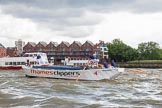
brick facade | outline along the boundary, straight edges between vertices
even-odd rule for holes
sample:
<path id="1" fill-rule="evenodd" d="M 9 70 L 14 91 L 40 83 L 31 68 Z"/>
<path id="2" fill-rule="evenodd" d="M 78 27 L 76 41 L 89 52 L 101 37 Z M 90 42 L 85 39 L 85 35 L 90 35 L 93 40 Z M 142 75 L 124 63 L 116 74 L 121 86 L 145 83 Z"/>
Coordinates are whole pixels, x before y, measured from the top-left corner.
<path id="1" fill-rule="evenodd" d="M 58 43 L 56 42 L 49 42 L 51 43 L 47 44 L 46 49 L 45 53 L 46 51 L 46 54 L 50 57 L 58 55 L 57 54 L 57 49 Z"/>
<path id="2" fill-rule="evenodd" d="M 16 47 L 7 47 L 6 51 L 6 55 L 10 57 L 15 57 L 19 56 L 19 55 L 18 51 Z"/>
<path id="3" fill-rule="evenodd" d="M 23 53 L 30 52 L 35 52 L 36 50 L 35 49 L 36 43 L 32 42 L 28 42 L 23 48 Z"/>
<path id="4" fill-rule="evenodd" d="M 66 58 L 64 57 L 75 57 L 86 58 L 86 57 L 88 58 L 89 56 L 95 54 L 93 53 L 97 53 L 97 54 L 101 52 L 99 48 L 98 50 L 98 44 L 94 44 L 90 41 L 86 41 L 85 43 L 81 44 L 80 42 L 76 41 L 75 41 L 71 44 L 67 43 L 69 42 L 63 41 L 59 44 L 55 42 L 51 42 L 48 44 L 44 42 L 40 42 L 37 44 L 30 42 L 29 42 L 24 46 L 23 50 L 24 52 L 22 53 L 31 52 L 43 52 L 47 53 L 48 58 L 50 59 L 51 57 L 55 59 L 56 61 L 60 61 L 64 59 Z"/>
<path id="5" fill-rule="evenodd" d="M 76 41 L 74 41 L 69 47 L 70 53 L 70 57 L 80 57 L 81 55 L 81 46 L 82 46 L 80 42 Z"/>
<path id="6" fill-rule="evenodd" d="M 69 48 L 70 44 L 67 42 L 64 41 L 60 43 L 57 47 L 57 58 L 61 59 L 65 59 L 64 58 L 69 56 L 70 55 L 70 51 Z"/>
<path id="7" fill-rule="evenodd" d="M 7 56 L 6 55 L 6 49 L 1 43 L 0 46 L 0 58 L 3 57 Z"/>

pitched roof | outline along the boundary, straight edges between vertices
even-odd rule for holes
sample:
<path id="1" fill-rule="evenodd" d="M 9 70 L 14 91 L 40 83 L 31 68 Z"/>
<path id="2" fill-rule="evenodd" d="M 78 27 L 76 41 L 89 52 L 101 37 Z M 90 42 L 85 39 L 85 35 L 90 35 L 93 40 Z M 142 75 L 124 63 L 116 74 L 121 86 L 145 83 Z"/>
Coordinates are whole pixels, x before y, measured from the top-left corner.
<path id="1" fill-rule="evenodd" d="M 83 46 L 82 45 L 79 41 L 75 41 L 72 43 L 75 43 L 79 45 L 79 46 Z"/>
<path id="2" fill-rule="evenodd" d="M 58 45 L 58 43 L 56 42 L 51 42 L 53 41 L 49 42 L 52 43 L 56 48 Z"/>
<path id="3" fill-rule="evenodd" d="M 34 48 L 36 45 L 36 43 L 32 42 L 28 42 L 28 44 L 32 45 Z"/>
<path id="4" fill-rule="evenodd" d="M 18 49 L 15 47 L 7 47 L 7 49 L 12 50 Z"/>
<path id="5" fill-rule="evenodd" d="M 64 41 L 61 42 L 64 43 L 68 48 L 70 45 L 68 42 Z"/>
<path id="6" fill-rule="evenodd" d="M 47 43 L 42 41 L 38 43 L 42 44 L 45 48 L 47 45 Z"/>
<path id="7" fill-rule="evenodd" d="M 0 44 L 0 48 L 5 48 L 1 43 Z"/>
<path id="8" fill-rule="evenodd" d="M 94 44 L 90 41 L 85 41 L 88 43 L 92 46 L 94 46 Z"/>

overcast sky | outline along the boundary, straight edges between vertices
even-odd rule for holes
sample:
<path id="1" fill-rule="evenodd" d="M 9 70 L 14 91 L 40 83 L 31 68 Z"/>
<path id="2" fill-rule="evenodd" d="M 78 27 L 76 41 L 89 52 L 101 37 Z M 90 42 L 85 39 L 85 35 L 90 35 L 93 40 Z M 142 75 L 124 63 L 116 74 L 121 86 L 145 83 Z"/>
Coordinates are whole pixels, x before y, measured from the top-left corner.
<path id="1" fill-rule="evenodd" d="M 87 40 L 91 41 L 96 44 L 100 39 L 106 42 L 110 42 L 114 39 L 120 39 L 126 44 L 137 49 L 138 43 L 152 41 L 159 43 L 162 47 L 162 0 L 0 0 L 0 42 L 6 47 L 11 47 L 16 45 L 13 43 L 19 39 L 21 39 L 26 42 L 35 42 L 44 41 L 48 43 L 51 41 L 61 43 L 61 41 L 66 41 L 70 43 L 74 41 L 79 41 L 83 43 Z"/>

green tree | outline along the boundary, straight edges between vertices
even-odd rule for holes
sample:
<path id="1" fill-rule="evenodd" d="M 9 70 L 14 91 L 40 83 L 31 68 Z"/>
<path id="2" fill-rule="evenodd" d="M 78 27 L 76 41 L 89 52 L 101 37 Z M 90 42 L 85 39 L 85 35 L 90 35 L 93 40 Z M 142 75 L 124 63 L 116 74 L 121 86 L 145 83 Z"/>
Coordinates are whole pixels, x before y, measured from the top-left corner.
<path id="1" fill-rule="evenodd" d="M 115 58 L 118 62 L 127 61 L 138 59 L 137 58 L 138 53 L 137 50 L 132 48 L 124 43 L 119 39 L 115 39 L 111 42 L 113 43 L 108 43 L 108 49 L 109 49 L 108 53 L 110 58 Z"/>
<path id="2" fill-rule="evenodd" d="M 160 49 L 160 58 L 162 61 L 162 49 Z"/>
<path id="3" fill-rule="evenodd" d="M 140 59 L 151 60 L 155 60 L 160 59 L 160 55 L 161 53 L 159 44 L 155 42 L 149 41 L 151 42 L 147 42 L 141 43 L 138 45 L 138 50 L 140 58 Z"/>

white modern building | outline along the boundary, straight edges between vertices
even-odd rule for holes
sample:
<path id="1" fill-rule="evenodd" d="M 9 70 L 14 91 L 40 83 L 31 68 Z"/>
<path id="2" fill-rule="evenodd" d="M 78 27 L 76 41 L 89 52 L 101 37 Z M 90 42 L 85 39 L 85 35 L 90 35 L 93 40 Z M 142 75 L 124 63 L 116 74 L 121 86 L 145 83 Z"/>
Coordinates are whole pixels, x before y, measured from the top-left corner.
<path id="1" fill-rule="evenodd" d="M 104 58 L 108 58 L 108 48 L 105 46 L 100 46 L 100 48 L 102 52 L 102 57 Z"/>
<path id="2" fill-rule="evenodd" d="M 99 51 L 96 55 L 100 56 L 100 58 L 108 58 L 109 57 L 108 54 L 108 48 L 106 43 L 105 45 L 105 42 L 100 40 L 98 46 L 96 47 L 100 50 Z"/>

